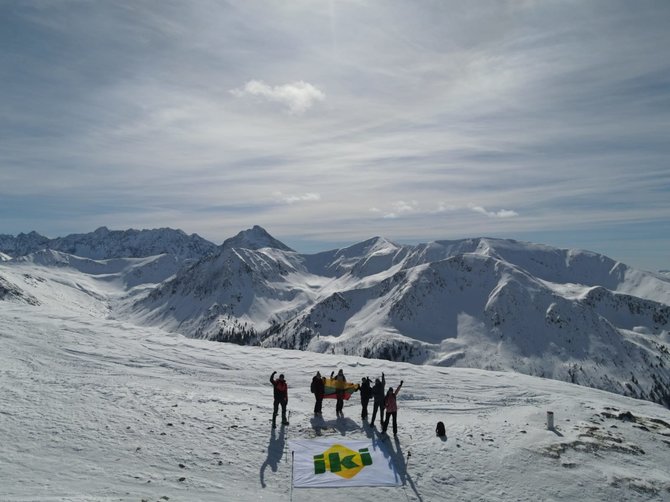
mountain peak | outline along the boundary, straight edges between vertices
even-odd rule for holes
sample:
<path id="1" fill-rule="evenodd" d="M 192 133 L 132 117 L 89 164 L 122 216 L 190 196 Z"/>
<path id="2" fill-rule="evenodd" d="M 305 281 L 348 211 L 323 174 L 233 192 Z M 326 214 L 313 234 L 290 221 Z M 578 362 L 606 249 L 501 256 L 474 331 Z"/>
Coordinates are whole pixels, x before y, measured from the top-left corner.
<path id="1" fill-rule="evenodd" d="M 228 248 L 242 248 L 255 250 L 268 247 L 285 251 L 295 251 L 273 237 L 262 227 L 256 224 L 252 228 L 241 231 L 235 236 L 224 241 L 221 247 Z"/>

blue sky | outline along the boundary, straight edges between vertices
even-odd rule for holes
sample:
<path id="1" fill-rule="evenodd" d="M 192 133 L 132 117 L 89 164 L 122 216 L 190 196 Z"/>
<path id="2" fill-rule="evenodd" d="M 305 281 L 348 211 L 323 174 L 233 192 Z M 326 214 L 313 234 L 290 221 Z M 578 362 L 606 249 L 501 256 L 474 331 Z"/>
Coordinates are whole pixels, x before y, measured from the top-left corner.
<path id="1" fill-rule="evenodd" d="M 50 237 L 90 231 L 104 225 L 112 229 L 173 227 L 219 242 L 257 223 L 298 251 L 310 252 L 343 246 L 377 235 L 406 243 L 484 236 L 512 238 L 567 248 L 585 248 L 647 270 L 670 269 L 670 1 L 459 1 L 437 0 L 323 1 L 169 1 L 4 0 L 0 10 L 0 233 L 13 234 L 35 230 Z"/>

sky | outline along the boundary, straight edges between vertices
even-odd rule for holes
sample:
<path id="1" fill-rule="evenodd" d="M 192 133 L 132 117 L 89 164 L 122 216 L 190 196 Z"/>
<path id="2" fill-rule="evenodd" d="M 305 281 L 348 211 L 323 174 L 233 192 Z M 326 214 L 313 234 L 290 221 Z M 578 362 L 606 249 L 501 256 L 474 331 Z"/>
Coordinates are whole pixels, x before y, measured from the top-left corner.
<path id="1" fill-rule="evenodd" d="M 34 231 L 50 237 L 87 232 L 104 225 L 112 229 L 172 227 L 219 242 L 256 223 L 299 252 L 314 252 L 344 246 L 378 235 L 403 244 L 484 236 L 518 239 L 560 247 L 588 249 L 646 270 L 670 269 L 670 3 L 666 1 L 401 0 L 177 1 L 0 0 L 0 235 Z"/>

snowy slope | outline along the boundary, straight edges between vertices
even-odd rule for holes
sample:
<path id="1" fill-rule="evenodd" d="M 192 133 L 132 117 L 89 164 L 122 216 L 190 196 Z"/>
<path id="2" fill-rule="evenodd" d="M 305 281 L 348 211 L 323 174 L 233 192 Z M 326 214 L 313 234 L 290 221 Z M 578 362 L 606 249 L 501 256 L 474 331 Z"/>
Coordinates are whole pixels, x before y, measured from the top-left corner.
<path id="1" fill-rule="evenodd" d="M 324 498 L 332 502 L 381 500 L 442 501 L 533 501 L 540 500 L 641 501 L 670 499 L 670 474 L 666 468 L 670 443 L 670 411 L 655 404 L 561 382 L 509 373 L 415 365 L 345 356 L 239 346 L 192 339 L 107 318 L 103 300 L 109 293 L 102 280 L 92 279 L 89 306 L 83 306 L 77 288 L 55 282 L 42 289 L 41 307 L 6 300 L 0 309 L 0 432 L 4 438 L 0 458 L 0 501 L 161 501 L 165 500 L 204 501 L 311 500 Z M 395 466 L 403 485 L 399 488 L 291 489 L 291 459 L 287 443 L 291 439 L 317 437 L 336 440 L 370 440 Z M 314 421 L 309 383 L 317 369 L 324 373 L 342 367 L 350 381 L 385 373 L 389 386 L 405 381 L 399 396 L 399 435 L 385 440 L 361 421 L 357 393 L 345 406 L 345 418 L 335 419 L 334 402 L 325 401 L 323 420 Z M 274 369 L 288 375 L 291 426 L 270 429 L 272 390 L 267 378 Z M 438 419 L 445 423 L 448 437 L 443 441 L 432 432 Z M 555 413 L 556 430 L 546 430 L 545 419 L 547 410 Z"/>
<path id="2" fill-rule="evenodd" d="M 10 301 L 22 303 L 27 303 L 35 306 L 40 305 L 39 300 L 30 294 L 25 292 L 17 283 L 0 275 L 0 301 Z"/>
<path id="3" fill-rule="evenodd" d="M 12 257 L 11 256 L 4 253 L 0 252 L 0 261 L 7 261 L 12 259 Z"/>
<path id="4" fill-rule="evenodd" d="M 141 258 L 118 258 L 103 260 L 95 260 L 67 254 L 52 250 L 44 250 L 14 259 L 8 266 L 14 267 L 34 265 L 44 269 L 56 271 L 60 268 L 68 268 L 89 276 L 107 281 L 118 281 L 126 290 L 138 285 L 147 284 L 154 285 L 163 281 L 174 275 L 182 266 L 174 256 L 166 254 Z"/>

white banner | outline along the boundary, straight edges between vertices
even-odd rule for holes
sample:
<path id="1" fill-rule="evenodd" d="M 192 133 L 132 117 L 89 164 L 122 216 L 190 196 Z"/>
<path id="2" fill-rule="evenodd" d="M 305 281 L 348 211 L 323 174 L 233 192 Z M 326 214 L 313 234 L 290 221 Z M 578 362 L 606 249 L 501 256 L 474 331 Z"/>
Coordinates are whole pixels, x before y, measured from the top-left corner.
<path id="1" fill-rule="evenodd" d="M 401 480 L 391 456 L 381 443 L 369 441 L 343 441 L 335 439 L 303 440 L 289 440 L 289 446 L 293 455 L 293 486 L 314 488 L 337 487 L 385 486 L 401 486 Z"/>

